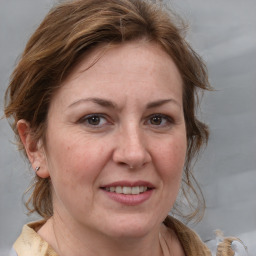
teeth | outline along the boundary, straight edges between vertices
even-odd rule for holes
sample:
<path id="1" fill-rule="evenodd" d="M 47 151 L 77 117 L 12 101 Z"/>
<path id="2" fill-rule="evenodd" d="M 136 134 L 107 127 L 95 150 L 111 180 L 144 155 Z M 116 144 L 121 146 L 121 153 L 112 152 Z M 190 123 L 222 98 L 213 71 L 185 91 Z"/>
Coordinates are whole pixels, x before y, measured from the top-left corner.
<path id="1" fill-rule="evenodd" d="M 139 192 L 141 193 L 145 191 L 147 191 L 143 189 L 146 188 L 147 190 L 147 187 L 141 186 L 139 188 Z"/>
<path id="2" fill-rule="evenodd" d="M 147 191 L 148 188 L 145 186 L 140 186 L 130 187 L 126 186 L 122 187 L 120 186 L 116 186 L 118 187 L 108 187 L 104 189 L 111 192 L 114 192 L 120 194 L 124 194 L 128 195 L 131 194 L 136 195 L 144 192 Z"/>
<path id="3" fill-rule="evenodd" d="M 123 187 L 123 191 L 122 189 L 123 194 L 131 194 L 133 189 L 134 188 L 128 187 Z"/>
<path id="4" fill-rule="evenodd" d="M 132 189 L 131 190 L 133 191 L 131 191 L 133 195 L 134 194 L 139 194 L 140 192 L 138 185 L 137 187 L 132 187 Z"/>
<path id="5" fill-rule="evenodd" d="M 123 190 L 121 186 L 117 186 L 119 187 L 116 187 L 115 192 L 121 194 L 119 193 L 123 193 Z"/>

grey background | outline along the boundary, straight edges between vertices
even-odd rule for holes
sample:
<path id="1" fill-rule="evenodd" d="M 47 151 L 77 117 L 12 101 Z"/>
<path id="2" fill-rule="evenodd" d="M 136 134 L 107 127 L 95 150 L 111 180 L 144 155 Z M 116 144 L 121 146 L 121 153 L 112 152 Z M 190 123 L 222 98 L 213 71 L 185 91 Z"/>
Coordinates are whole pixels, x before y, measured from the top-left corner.
<path id="1" fill-rule="evenodd" d="M 187 37 L 196 51 L 204 58 L 208 66 L 210 81 L 217 91 L 206 94 L 202 103 L 202 119 L 208 123 L 211 129 L 211 135 L 209 144 L 196 167 L 196 175 L 201 185 L 205 195 L 207 206 L 205 217 L 201 223 L 191 226 L 199 233 L 203 240 L 214 239 L 213 230 L 222 229 L 226 235 L 239 235 L 249 247 L 250 255 L 256 255 L 256 135 L 256 0 L 171 0 L 173 7 L 190 25 Z M 12 132 L 5 119 L 0 121 L 0 214 L 0 256 L 5 254 L 19 234 L 23 224 L 37 216 L 27 218 L 25 208 L 22 204 L 22 194 L 28 185 L 33 174 L 12 143 L 13 137 Z M 28 38 L 38 25 L 44 16 L 55 1 L 51 0 L 0 0 L 0 115 L 3 116 L 3 94 L 8 84 L 8 80 L 18 57 L 21 53 Z"/>

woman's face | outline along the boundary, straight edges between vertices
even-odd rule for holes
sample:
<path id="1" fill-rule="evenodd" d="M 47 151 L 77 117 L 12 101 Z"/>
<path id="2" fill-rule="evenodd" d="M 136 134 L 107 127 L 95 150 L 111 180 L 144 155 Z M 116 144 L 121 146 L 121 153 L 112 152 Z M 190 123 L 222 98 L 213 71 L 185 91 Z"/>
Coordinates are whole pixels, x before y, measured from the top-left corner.
<path id="1" fill-rule="evenodd" d="M 108 50 L 94 65 L 87 69 L 100 51 L 96 50 L 84 59 L 74 70 L 53 98 L 50 107 L 48 115 L 48 125 L 46 135 L 46 159 L 44 165 L 49 173 L 52 183 L 54 211 L 68 225 L 72 225 L 112 237 L 142 236 L 150 232 L 157 231 L 160 225 L 174 204 L 180 185 L 186 150 L 186 133 L 182 103 L 182 80 L 178 70 L 170 57 L 157 44 L 139 41 L 120 45 Z"/>

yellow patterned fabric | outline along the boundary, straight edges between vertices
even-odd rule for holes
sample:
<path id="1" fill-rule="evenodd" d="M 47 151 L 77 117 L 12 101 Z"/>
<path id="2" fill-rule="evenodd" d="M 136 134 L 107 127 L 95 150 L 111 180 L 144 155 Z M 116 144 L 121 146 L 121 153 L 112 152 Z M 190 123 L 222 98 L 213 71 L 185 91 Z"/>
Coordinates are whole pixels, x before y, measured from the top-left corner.
<path id="1" fill-rule="evenodd" d="M 200 239 L 198 235 L 179 221 L 171 217 L 167 217 L 164 223 L 167 228 L 161 229 L 160 242 L 164 256 L 171 256 L 171 244 L 170 246 L 171 229 L 175 232 L 178 238 L 181 243 L 186 256 L 211 256 L 211 252 L 206 246 Z M 58 255 L 49 244 L 45 241 L 38 235 L 36 231 L 46 222 L 44 221 L 40 221 L 31 223 L 24 226 L 21 234 L 16 241 L 13 246 L 18 255 L 19 256 L 56 256 Z"/>
<path id="2" fill-rule="evenodd" d="M 46 222 L 44 221 L 37 221 L 39 222 L 35 222 L 25 225 L 24 226 L 21 234 L 16 241 L 13 246 L 18 255 L 19 256 L 58 256 L 58 254 L 53 250 L 51 246 L 38 235 L 36 231 L 37 230 Z"/>

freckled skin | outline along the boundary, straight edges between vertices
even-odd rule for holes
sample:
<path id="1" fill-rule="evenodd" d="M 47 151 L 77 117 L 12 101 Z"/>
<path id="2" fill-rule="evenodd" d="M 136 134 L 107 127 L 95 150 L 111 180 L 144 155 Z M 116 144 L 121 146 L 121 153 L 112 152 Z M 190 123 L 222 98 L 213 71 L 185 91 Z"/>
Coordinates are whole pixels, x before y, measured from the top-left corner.
<path id="1" fill-rule="evenodd" d="M 182 80 L 177 68 L 171 58 L 158 46 L 152 43 L 140 42 L 133 42 L 114 47 L 106 52 L 94 66 L 83 72 L 91 62 L 99 50 L 95 50 L 80 63 L 71 74 L 54 97 L 50 105 L 46 138 L 46 161 L 45 165 L 52 181 L 53 191 L 54 211 L 58 213 L 58 218 L 62 220 L 67 230 L 75 230 L 79 236 L 85 236 L 88 232 L 88 238 L 104 237 L 113 238 L 146 237 L 158 234 L 160 225 L 174 204 L 180 185 L 187 145 L 185 124 L 182 105 Z M 149 182 L 155 186 L 151 197 L 141 205 L 133 206 L 126 206 L 112 200 L 99 188 L 103 185 L 121 180 L 135 181 L 141 180 Z M 97 127 L 88 125 L 88 121 L 80 121 L 84 116 L 95 113 L 103 114 L 102 124 Z M 115 104 L 115 108 L 105 107 L 90 101 L 83 101 L 70 107 L 74 102 L 90 98 L 107 99 Z M 150 116 L 159 113 L 172 118 L 173 122 L 163 120 L 164 125 L 152 125 Z M 147 108 L 148 103 L 170 98 L 176 102 L 171 101 L 159 106 Z"/>

